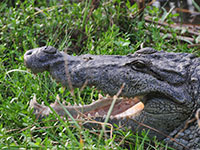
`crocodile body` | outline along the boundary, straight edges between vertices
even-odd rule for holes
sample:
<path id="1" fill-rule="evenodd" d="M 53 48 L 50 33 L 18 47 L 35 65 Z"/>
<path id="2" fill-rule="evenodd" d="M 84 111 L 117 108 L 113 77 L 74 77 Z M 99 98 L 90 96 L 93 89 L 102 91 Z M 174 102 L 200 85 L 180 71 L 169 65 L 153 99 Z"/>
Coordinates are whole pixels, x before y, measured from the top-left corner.
<path id="1" fill-rule="evenodd" d="M 149 135 L 151 137 L 156 136 L 159 140 L 163 140 L 171 146 L 178 149 L 182 149 L 186 148 L 193 149 L 200 149 L 200 130 L 197 121 L 194 121 L 188 124 L 186 128 L 183 127 L 189 122 L 187 121 L 199 116 L 198 110 L 200 106 L 200 59 L 193 54 L 158 51 L 151 48 L 146 48 L 139 50 L 133 54 L 124 56 L 112 55 L 91 55 L 71 56 L 63 52 L 58 51 L 56 48 L 49 46 L 28 50 L 24 56 L 25 65 L 32 70 L 33 73 L 37 73 L 45 71 L 49 71 L 51 75 L 56 81 L 69 88 L 81 88 L 86 84 L 89 86 L 93 86 L 112 96 L 116 94 L 124 84 L 119 95 L 125 98 L 118 98 L 116 102 L 116 107 L 114 107 L 113 111 L 117 110 L 119 106 L 123 108 L 119 112 L 113 113 L 109 120 L 110 123 L 122 124 L 132 129 L 140 131 L 149 127 L 157 130 L 150 130 Z M 102 113 L 102 110 L 105 110 L 111 104 L 112 100 L 104 98 L 104 99 L 85 106 L 64 106 L 75 117 L 77 117 L 79 113 L 89 114 L 98 120 L 103 120 L 103 116 L 107 113 Z M 52 112 L 48 107 L 39 105 L 35 100 L 31 101 L 31 106 L 36 110 L 34 114 L 47 115 Z M 141 104 L 145 105 L 143 109 L 136 113 L 128 114 L 128 118 L 124 113 L 121 113 L 131 109 L 132 106 Z M 66 115 L 62 107 L 58 104 L 51 104 L 52 108 L 60 115 Z M 147 126 L 138 125 L 138 122 Z M 130 107 L 124 105 L 128 103 Z M 176 138 L 172 140 L 168 137 Z"/>

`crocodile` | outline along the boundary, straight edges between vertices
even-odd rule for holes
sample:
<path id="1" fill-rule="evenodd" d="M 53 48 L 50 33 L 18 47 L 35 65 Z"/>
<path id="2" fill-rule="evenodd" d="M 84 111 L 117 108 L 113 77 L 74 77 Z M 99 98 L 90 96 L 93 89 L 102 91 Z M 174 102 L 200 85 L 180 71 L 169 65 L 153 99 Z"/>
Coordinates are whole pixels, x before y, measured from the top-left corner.
<path id="1" fill-rule="evenodd" d="M 50 72 L 50 74 L 54 80 L 71 90 L 74 88 L 81 88 L 85 86 L 93 86 L 106 94 L 110 94 L 110 97 L 101 97 L 96 101 L 88 105 L 78 106 L 72 106 L 62 105 L 57 102 L 49 106 L 61 116 L 67 116 L 65 109 L 75 118 L 82 117 L 89 117 L 94 119 L 103 121 L 113 101 L 112 96 L 115 96 L 115 104 L 112 112 L 109 118 L 109 123 L 123 126 L 135 131 L 149 130 L 149 138 L 156 136 L 158 140 L 163 140 L 172 147 L 178 149 L 200 149 L 200 125 L 199 121 L 200 107 L 200 59 L 195 54 L 158 51 L 152 48 L 144 48 L 137 51 L 135 53 L 122 56 L 118 55 L 96 55 L 86 54 L 78 56 L 72 56 L 51 46 L 46 46 L 28 50 L 24 55 L 24 62 L 27 68 L 31 70 L 35 74 L 46 71 Z M 48 115 L 52 112 L 49 107 L 39 104 L 34 97 L 30 103 L 30 107 L 34 109 L 35 116 L 44 116 Z"/>

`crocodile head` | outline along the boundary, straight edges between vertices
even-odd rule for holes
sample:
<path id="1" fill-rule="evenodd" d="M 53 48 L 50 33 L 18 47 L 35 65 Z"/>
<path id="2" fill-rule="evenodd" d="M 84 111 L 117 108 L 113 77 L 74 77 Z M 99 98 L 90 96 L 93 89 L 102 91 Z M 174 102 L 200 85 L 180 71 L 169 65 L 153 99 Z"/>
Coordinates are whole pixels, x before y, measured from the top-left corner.
<path id="1" fill-rule="evenodd" d="M 67 87 L 81 88 L 85 83 L 89 86 L 94 86 L 98 89 L 111 96 L 115 95 L 124 84 L 124 86 L 119 95 L 124 98 L 118 98 L 117 100 L 109 121 L 112 123 L 121 124 L 125 124 L 125 126 L 130 127 L 134 130 L 141 130 L 145 128 L 144 126 L 139 126 L 135 121 L 140 122 L 158 130 L 167 135 L 187 119 L 195 108 L 196 102 L 199 92 L 199 77 L 196 72 L 200 73 L 200 68 L 196 65 L 197 59 L 193 54 L 179 53 L 170 53 L 162 51 L 157 51 L 151 48 L 146 48 L 139 50 L 133 54 L 125 56 L 111 55 L 91 55 L 71 56 L 63 52 L 58 51 L 56 48 L 49 46 L 28 50 L 24 56 L 25 65 L 35 73 L 46 71 L 49 71 L 52 77 L 58 82 Z M 106 115 L 112 100 L 111 98 L 99 98 L 101 99 L 89 105 L 81 106 L 64 106 L 74 117 L 78 117 L 80 113 L 98 118 L 102 118 Z M 47 115 L 51 112 L 49 108 L 41 105 L 36 102 L 35 99 L 31 101 L 31 107 L 33 107 L 37 115 Z M 57 103 L 51 105 L 54 110 L 59 114 L 63 116 L 65 112 L 61 106 Z M 149 136 L 158 136 L 158 139 L 162 139 L 165 137 L 156 131 L 150 131 Z"/>

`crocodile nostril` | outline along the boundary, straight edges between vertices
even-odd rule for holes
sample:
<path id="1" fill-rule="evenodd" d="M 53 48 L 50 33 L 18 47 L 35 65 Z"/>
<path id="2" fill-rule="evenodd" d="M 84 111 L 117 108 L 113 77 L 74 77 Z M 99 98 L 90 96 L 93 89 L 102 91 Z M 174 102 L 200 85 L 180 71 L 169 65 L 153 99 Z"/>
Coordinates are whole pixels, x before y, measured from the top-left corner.
<path id="1" fill-rule="evenodd" d="M 32 55 L 32 50 L 28 50 L 30 51 L 27 51 L 25 55 Z"/>

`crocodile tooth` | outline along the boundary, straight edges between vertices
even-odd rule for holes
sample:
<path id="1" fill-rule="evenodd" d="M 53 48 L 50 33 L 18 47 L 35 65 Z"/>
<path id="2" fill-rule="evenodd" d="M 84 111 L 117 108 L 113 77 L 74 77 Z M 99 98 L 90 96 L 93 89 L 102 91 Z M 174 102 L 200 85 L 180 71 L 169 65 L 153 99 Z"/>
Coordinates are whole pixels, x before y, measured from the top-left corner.
<path id="1" fill-rule="evenodd" d="M 54 101 L 53 105 L 59 105 L 59 102 L 57 101 L 60 101 L 60 98 L 58 94 L 56 97 L 55 103 Z"/>
<path id="2" fill-rule="evenodd" d="M 99 113 L 97 111 L 95 114 L 95 117 L 100 117 Z"/>
<path id="3" fill-rule="evenodd" d="M 90 118 L 92 117 L 90 113 L 89 112 L 87 116 Z"/>
<path id="4" fill-rule="evenodd" d="M 60 98 L 58 94 L 57 93 L 56 99 L 59 100 L 60 100 Z"/>
<path id="5" fill-rule="evenodd" d="M 110 116 L 111 121 L 113 118 L 114 120 L 114 116 Z"/>
<path id="6" fill-rule="evenodd" d="M 42 101 L 41 105 L 44 106 L 45 106 L 44 103 L 44 101 Z"/>
<path id="7" fill-rule="evenodd" d="M 109 98 L 112 97 L 108 94 L 106 94 L 106 98 Z"/>
<path id="8" fill-rule="evenodd" d="M 52 104 L 49 105 L 52 107 L 59 107 L 60 105 L 58 101 L 59 100 L 54 100 L 56 101 Z"/>
<path id="9" fill-rule="evenodd" d="M 34 108 L 35 105 L 39 105 L 36 98 L 36 94 L 34 94 L 32 100 L 31 99 L 29 106 L 30 104 L 30 108 Z"/>
<path id="10" fill-rule="evenodd" d="M 59 105 L 57 98 L 53 104 L 54 105 Z"/>
<path id="11" fill-rule="evenodd" d="M 33 113 L 38 114 L 39 110 L 38 112 L 38 109 L 35 109 L 35 112 Z"/>
<path id="12" fill-rule="evenodd" d="M 101 95 L 99 92 L 98 97 L 98 99 L 103 99 L 102 93 Z"/>
<path id="13" fill-rule="evenodd" d="M 37 101 L 36 94 L 33 95 L 32 103 L 37 103 Z"/>
<path id="14" fill-rule="evenodd" d="M 119 125 L 117 126 L 121 127 L 122 126 L 122 122 L 120 121 L 119 120 Z"/>

